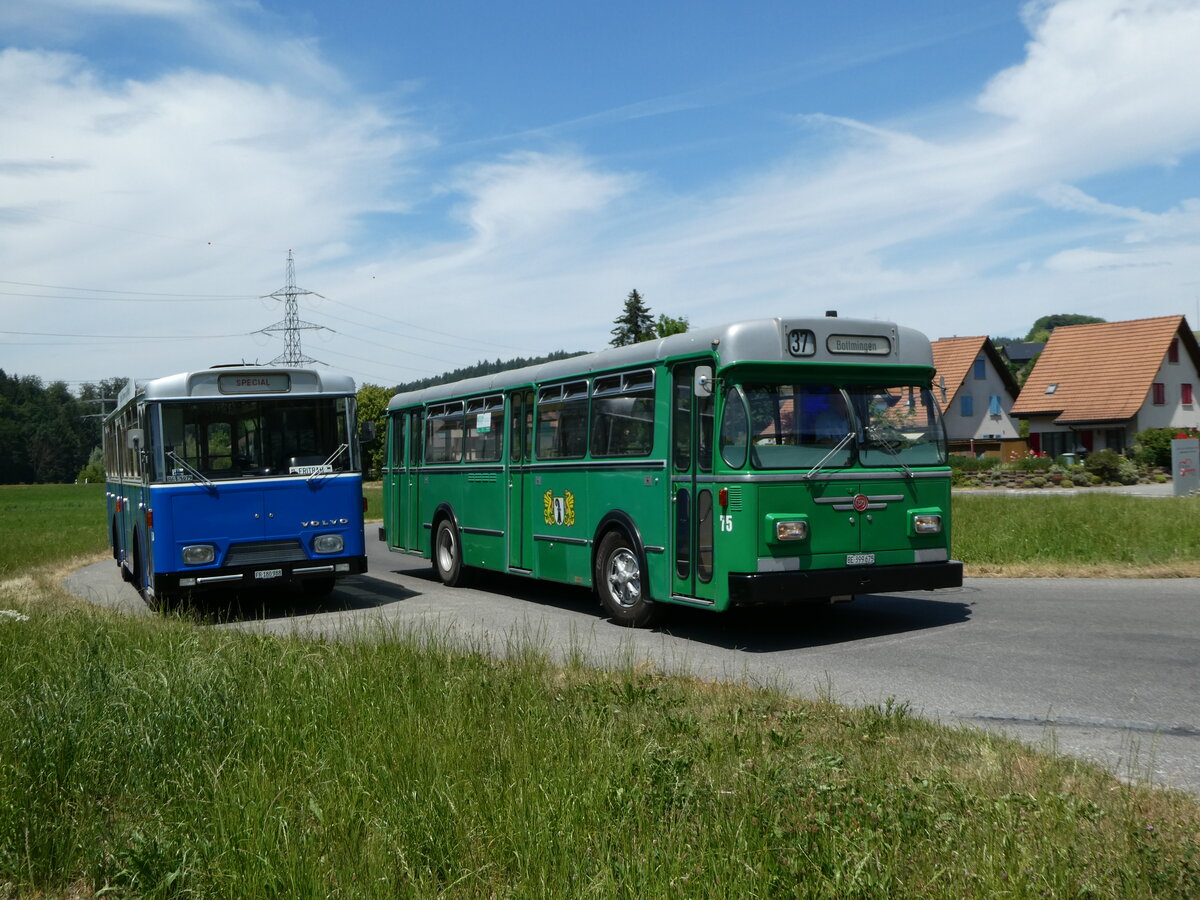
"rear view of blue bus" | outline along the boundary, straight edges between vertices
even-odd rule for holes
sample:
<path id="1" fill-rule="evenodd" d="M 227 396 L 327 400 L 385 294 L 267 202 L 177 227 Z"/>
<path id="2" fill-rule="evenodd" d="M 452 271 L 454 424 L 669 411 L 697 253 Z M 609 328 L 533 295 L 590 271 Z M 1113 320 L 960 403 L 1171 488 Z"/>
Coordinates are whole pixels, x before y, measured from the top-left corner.
<path id="1" fill-rule="evenodd" d="M 339 578 L 366 571 L 363 525 L 364 506 L 359 445 L 355 429 L 355 391 L 352 379 L 304 369 L 221 367 L 129 384 L 105 424 L 108 517 L 114 558 L 152 608 L 170 607 L 188 596 L 198 603 L 212 590 L 243 591 L 291 583 L 315 597 L 329 593 Z"/>

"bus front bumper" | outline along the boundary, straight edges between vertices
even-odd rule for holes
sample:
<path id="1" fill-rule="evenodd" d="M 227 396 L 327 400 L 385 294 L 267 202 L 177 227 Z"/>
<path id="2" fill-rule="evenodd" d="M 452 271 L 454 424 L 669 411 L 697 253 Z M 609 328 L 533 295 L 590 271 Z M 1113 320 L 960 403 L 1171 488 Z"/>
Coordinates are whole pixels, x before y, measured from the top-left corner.
<path id="1" fill-rule="evenodd" d="M 950 561 L 890 566 L 740 574 L 730 574 L 729 579 L 730 604 L 735 606 L 784 605 L 795 603 L 827 601 L 830 597 L 860 594 L 889 593 L 956 587 L 962 586 L 963 568 L 961 561 Z"/>
<path id="2" fill-rule="evenodd" d="M 270 565 L 240 566 L 198 570 L 194 573 L 181 574 L 177 573 L 156 574 L 154 580 L 156 592 L 180 592 L 217 589 L 236 589 L 240 587 L 261 587 L 286 583 L 302 583 L 311 579 L 341 578 L 349 575 L 365 573 L 367 569 L 367 556 L 356 556 L 322 560 L 293 561 Z"/>

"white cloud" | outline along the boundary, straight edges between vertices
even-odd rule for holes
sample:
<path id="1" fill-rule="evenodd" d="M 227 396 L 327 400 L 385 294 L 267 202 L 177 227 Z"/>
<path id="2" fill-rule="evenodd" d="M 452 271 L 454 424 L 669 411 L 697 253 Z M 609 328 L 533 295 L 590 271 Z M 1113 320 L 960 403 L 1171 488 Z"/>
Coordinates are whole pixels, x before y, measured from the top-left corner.
<path id="1" fill-rule="evenodd" d="M 996 75 L 942 132 L 922 133 L 898 121 L 863 121 L 834 108 L 798 115 L 797 153 L 754 171 L 720 172 L 692 195 L 672 195 L 649 173 L 610 164 L 582 141 L 577 149 L 492 155 L 487 141 L 458 144 L 452 165 L 439 158 L 427 133 L 374 102 L 352 98 L 335 72 L 333 91 L 309 89 L 327 65 L 314 43 L 296 37 L 301 62 L 270 73 L 245 61 L 287 52 L 253 5 L 223 6 L 193 0 L 173 22 L 196 42 L 204 20 L 240 63 L 215 74 L 183 69 L 117 82 L 95 63 L 73 55 L 11 49 L 0 53 L 0 269 L 29 282 L 123 286 L 152 291 L 263 293 L 279 285 L 285 251 L 295 247 L 301 285 L 391 318 L 379 331 L 346 328 L 393 348 L 328 345 L 363 358 L 360 378 L 414 377 L 499 355 L 602 347 L 625 294 L 638 287 L 655 312 L 688 316 L 695 325 L 746 317 L 839 310 L 843 316 L 892 317 L 932 334 L 1021 333 L 1046 312 L 1074 311 L 1109 317 L 1187 311 L 1200 283 L 1200 201 L 1181 195 L 1145 201 L 1134 192 L 1115 199 L 1089 180 L 1133 167 L 1188 163 L 1200 145 L 1199 2 L 1178 0 L 1067 0 L 1024 7 L 1031 37 L 1024 60 Z M 217 321 L 192 321 L 189 308 L 163 313 L 160 328 L 261 327 L 280 317 L 257 302 Z M 412 212 L 399 230 L 364 242 L 363 222 L 372 213 Z M 4 305 L 5 321 L 45 321 L 45 310 Z M 180 365 L 177 352 L 143 360 L 145 376 Z M 152 17 L 180 7 L 116 0 Z M 94 359 L 65 377 L 107 377 Z M 1167 190 L 1196 192 L 1189 178 L 1178 177 Z M 305 318 L 337 317 L 336 302 Z M 425 202 L 436 191 L 449 212 Z"/>
<path id="2" fill-rule="evenodd" d="M 467 173 L 455 184 L 455 188 L 470 198 L 461 213 L 485 244 L 489 245 L 519 238 L 545 234 L 547 230 L 560 228 L 572 219 L 587 214 L 596 215 L 613 201 L 630 190 L 633 182 L 629 176 L 597 171 L 576 155 L 552 155 L 541 153 L 518 153 L 496 162 L 479 165 Z"/>
<path id="3" fill-rule="evenodd" d="M 1200 90 L 1200 67 L 1194 63 L 1200 42 L 1200 5 L 1190 0 L 1064 0 L 1058 3 L 1029 8 L 1034 31 L 1023 62 L 996 75 L 979 98 L 980 109 L 1010 120 L 1017 136 L 1024 138 L 1028 151 L 1045 159 L 1047 167 L 1068 169 L 1074 178 L 1145 161 L 1167 161 L 1200 148 L 1200 107 L 1194 101 Z"/>

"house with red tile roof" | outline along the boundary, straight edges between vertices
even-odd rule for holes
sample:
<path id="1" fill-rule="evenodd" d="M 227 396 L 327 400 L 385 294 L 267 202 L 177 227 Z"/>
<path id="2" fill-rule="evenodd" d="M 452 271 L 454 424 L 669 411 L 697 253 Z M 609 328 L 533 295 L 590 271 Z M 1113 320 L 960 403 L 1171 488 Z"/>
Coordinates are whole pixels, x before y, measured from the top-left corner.
<path id="1" fill-rule="evenodd" d="M 1200 385 L 1200 348 L 1183 315 L 1055 328 L 1025 383 L 1011 413 L 1028 421 L 1030 450 L 1056 456 L 1066 452 L 1132 449 L 1136 433 L 1149 428 L 1200 427 L 1200 411 L 1194 394 Z"/>
<path id="2" fill-rule="evenodd" d="M 935 369 L 935 394 L 941 404 L 951 452 L 975 455 L 1001 453 L 1005 442 L 1019 440 L 1019 426 L 1009 413 L 1020 389 L 988 336 L 942 338 L 932 342 Z"/>

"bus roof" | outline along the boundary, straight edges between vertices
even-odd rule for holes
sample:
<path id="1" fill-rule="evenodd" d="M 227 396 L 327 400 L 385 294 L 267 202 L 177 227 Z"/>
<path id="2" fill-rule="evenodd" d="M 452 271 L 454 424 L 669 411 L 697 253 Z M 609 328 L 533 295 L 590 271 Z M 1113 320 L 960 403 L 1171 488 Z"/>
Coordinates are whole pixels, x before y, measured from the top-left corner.
<path id="1" fill-rule="evenodd" d="M 475 395 L 527 384 L 538 384 L 622 368 L 654 364 L 667 359 L 714 352 L 720 369 L 743 363 L 792 361 L 925 367 L 934 368 L 929 339 L 921 332 L 886 321 L 827 317 L 770 318 L 697 328 L 686 333 L 459 381 L 394 395 L 389 404 L 391 410 L 449 397 Z M 788 350 L 794 335 L 797 353 Z"/>
<path id="2" fill-rule="evenodd" d="M 355 384 L 350 376 L 320 372 L 312 369 L 248 366 L 219 366 L 203 370 L 175 374 L 148 380 L 131 380 L 118 396 L 117 411 L 121 410 L 135 398 L 158 401 L 206 398 L 231 398 L 253 396 L 310 396 L 326 394 L 345 395 L 355 394 Z"/>

